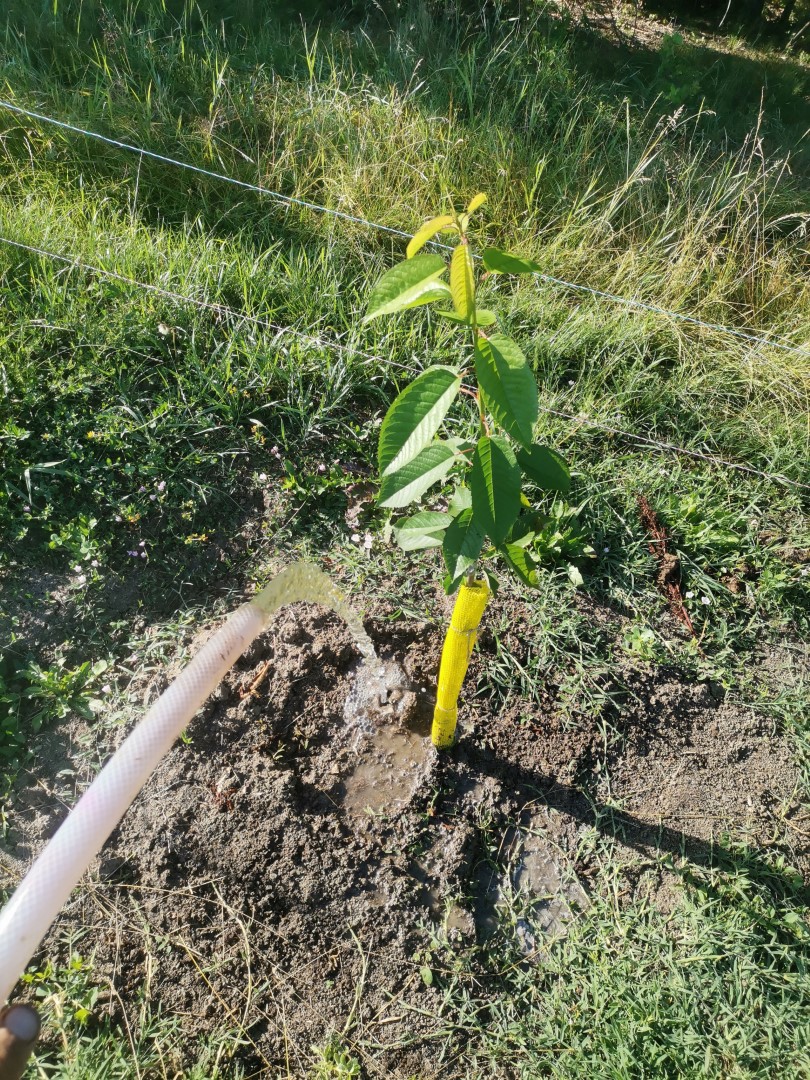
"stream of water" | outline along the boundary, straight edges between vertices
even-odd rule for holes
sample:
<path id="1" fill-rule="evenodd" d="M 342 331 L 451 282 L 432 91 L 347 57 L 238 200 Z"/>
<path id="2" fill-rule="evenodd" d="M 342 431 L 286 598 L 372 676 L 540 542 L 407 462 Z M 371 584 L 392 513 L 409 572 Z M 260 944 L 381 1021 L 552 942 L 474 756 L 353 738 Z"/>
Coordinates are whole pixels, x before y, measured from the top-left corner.
<path id="1" fill-rule="evenodd" d="M 293 564 L 278 573 L 271 581 L 251 602 L 264 613 L 267 626 L 273 613 L 286 604 L 303 601 L 321 604 L 330 608 L 347 624 L 362 655 L 369 664 L 377 663 L 376 650 L 364 627 L 361 617 L 350 607 L 341 591 L 322 570 L 311 564 L 302 561 Z"/>

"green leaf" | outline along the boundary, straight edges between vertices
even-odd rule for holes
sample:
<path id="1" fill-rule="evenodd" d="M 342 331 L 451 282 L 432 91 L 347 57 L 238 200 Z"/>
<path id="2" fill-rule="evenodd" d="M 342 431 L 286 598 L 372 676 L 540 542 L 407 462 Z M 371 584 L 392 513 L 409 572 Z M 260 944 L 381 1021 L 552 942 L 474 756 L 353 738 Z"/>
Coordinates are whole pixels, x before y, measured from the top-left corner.
<path id="1" fill-rule="evenodd" d="M 476 312 L 476 325 L 480 327 L 485 327 L 494 324 L 497 320 L 497 316 L 493 311 L 486 309 L 478 309 Z M 435 313 L 451 321 L 465 325 L 471 325 L 472 321 L 471 317 L 467 318 L 460 316 L 456 311 L 439 310 Z"/>
<path id="2" fill-rule="evenodd" d="M 536 534 L 535 526 L 538 515 L 531 513 L 522 513 L 513 524 L 508 537 L 508 543 L 514 545 L 525 548 L 532 542 Z"/>
<path id="3" fill-rule="evenodd" d="M 379 504 L 384 507 L 399 508 L 418 500 L 432 484 L 444 478 L 456 460 L 456 456 L 446 444 L 437 441 L 422 450 L 398 471 L 386 474 L 383 478 L 378 500 Z"/>
<path id="4" fill-rule="evenodd" d="M 484 193 L 477 193 L 470 201 L 467 207 L 466 213 L 470 215 L 487 202 L 487 195 Z"/>
<path id="5" fill-rule="evenodd" d="M 381 427 L 378 449 L 378 461 L 380 473 L 384 475 L 395 472 L 431 443 L 461 385 L 461 378 L 452 368 L 436 365 L 421 374 L 397 396 L 388 411 Z"/>
<path id="6" fill-rule="evenodd" d="M 542 272 L 540 265 L 532 260 L 525 259 L 506 253 L 494 247 L 487 247 L 483 253 L 483 260 L 485 268 L 490 272 L 515 274 L 534 273 Z"/>
<path id="7" fill-rule="evenodd" d="M 448 572 L 442 576 L 442 584 L 445 592 L 448 596 L 453 594 L 458 588 L 461 582 L 462 578 L 454 579 Z"/>
<path id="8" fill-rule="evenodd" d="M 420 969 L 420 975 L 423 982 L 426 987 L 431 987 L 433 983 L 434 979 L 433 973 L 430 967 L 424 964 Z"/>
<path id="9" fill-rule="evenodd" d="M 508 566 L 524 584 L 533 588 L 537 587 L 537 575 L 534 562 L 523 548 L 514 544 L 506 544 L 498 549 Z"/>
<path id="10" fill-rule="evenodd" d="M 517 459 L 524 475 L 546 490 L 557 491 L 566 493 L 571 489 L 570 474 L 567 464 L 559 454 L 547 447 L 535 443 L 528 450 L 520 449 L 517 453 Z"/>
<path id="11" fill-rule="evenodd" d="M 474 521 L 472 509 L 464 509 L 451 523 L 444 535 L 442 547 L 444 560 L 451 578 L 453 582 L 462 576 L 475 564 L 484 542 L 484 535 Z"/>
<path id="12" fill-rule="evenodd" d="M 472 454 L 475 448 L 475 443 L 460 437 L 451 436 L 446 439 L 447 445 L 451 447 L 457 454 L 465 456 L 468 464 L 471 460 Z"/>
<path id="13" fill-rule="evenodd" d="M 520 470 L 515 456 L 506 440 L 501 437 L 484 436 L 480 439 L 476 447 L 470 478 L 473 514 L 477 525 L 496 545 L 503 543 L 520 510 Z"/>
<path id="14" fill-rule="evenodd" d="M 455 489 L 449 502 L 448 513 L 453 517 L 458 516 L 462 510 L 470 509 L 472 502 L 470 488 L 459 485 Z"/>
<path id="15" fill-rule="evenodd" d="M 385 273 L 374 286 L 368 304 L 368 311 L 363 320 L 367 322 L 381 315 L 390 314 L 451 296 L 449 287 L 438 279 L 446 270 L 446 264 L 443 258 L 436 254 L 424 254 L 398 264 Z"/>
<path id="16" fill-rule="evenodd" d="M 453 519 L 449 514 L 435 512 L 423 511 L 398 522 L 393 531 L 398 544 L 403 551 L 412 551 L 441 546 L 444 533 L 452 523 Z"/>
<path id="17" fill-rule="evenodd" d="M 490 590 L 494 597 L 498 593 L 500 585 L 498 578 L 495 575 L 489 568 L 485 567 L 484 569 L 484 573 L 489 585 Z"/>
<path id="18" fill-rule="evenodd" d="M 450 289 L 455 309 L 462 319 L 469 320 L 474 310 L 475 296 L 475 287 L 473 265 L 469 245 L 465 242 L 461 242 L 454 250 L 451 258 L 450 273 Z"/>
<path id="19" fill-rule="evenodd" d="M 568 565 L 567 572 L 568 572 L 568 576 L 573 585 L 578 588 L 584 586 L 584 580 L 580 571 L 574 563 Z"/>
<path id="20" fill-rule="evenodd" d="M 481 339 L 476 343 L 475 358 L 476 375 L 485 406 L 499 425 L 518 441 L 527 446 L 531 444 L 533 428 L 538 416 L 538 394 L 536 380 L 522 352 L 515 342 L 501 334 L 495 334 L 487 339 Z"/>
<path id="21" fill-rule="evenodd" d="M 406 250 L 407 258 L 412 259 L 421 248 L 438 233 L 454 224 L 453 215 L 441 215 L 430 220 L 421 227 L 409 242 Z"/>

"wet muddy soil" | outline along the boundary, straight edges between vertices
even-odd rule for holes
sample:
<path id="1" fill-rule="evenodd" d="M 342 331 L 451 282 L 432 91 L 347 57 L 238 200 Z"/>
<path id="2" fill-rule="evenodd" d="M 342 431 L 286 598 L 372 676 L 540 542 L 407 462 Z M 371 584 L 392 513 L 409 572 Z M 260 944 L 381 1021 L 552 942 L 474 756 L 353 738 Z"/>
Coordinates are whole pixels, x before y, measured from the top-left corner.
<path id="1" fill-rule="evenodd" d="M 84 952 L 95 951 L 95 974 L 115 988 L 104 1006 L 118 1017 L 146 995 L 183 1026 L 193 1059 L 194 1039 L 230 1020 L 239 1032 L 222 1066 L 254 1075 L 306 1076 L 308 1050 L 334 1033 L 363 1061 L 363 1076 L 399 1078 L 465 1075 L 437 1055 L 445 1034 L 443 976 L 454 950 L 473 950 L 493 934 L 511 933 L 526 963 L 542 963 L 545 948 L 587 904 L 594 873 L 582 837 L 601 833 L 636 870 L 629 887 L 645 881 L 663 905 L 672 901 L 657 862 L 657 854 L 706 863 L 725 833 L 766 845 L 792 843 L 790 858 L 807 870 L 808 852 L 800 831 L 787 832 L 798 782 L 788 740 L 760 717 L 727 701 L 717 690 L 656 668 L 617 673 L 609 709 L 597 717 L 564 717 L 557 706 L 555 686 L 535 686 L 532 698 L 498 706 L 488 694 L 485 673 L 496 648 L 485 634 L 470 668 L 460 743 L 440 758 L 429 743 L 432 693 L 441 645 L 440 628 L 416 623 L 367 621 L 385 671 L 385 697 L 365 678 L 351 637 L 337 618 L 314 606 L 296 605 L 283 611 L 271 631 L 242 659 L 160 767 L 106 846 L 86 888 L 79 892 L 52 935 L 48 950 L 63 948 L 65 933 L 84 932 Z"/>

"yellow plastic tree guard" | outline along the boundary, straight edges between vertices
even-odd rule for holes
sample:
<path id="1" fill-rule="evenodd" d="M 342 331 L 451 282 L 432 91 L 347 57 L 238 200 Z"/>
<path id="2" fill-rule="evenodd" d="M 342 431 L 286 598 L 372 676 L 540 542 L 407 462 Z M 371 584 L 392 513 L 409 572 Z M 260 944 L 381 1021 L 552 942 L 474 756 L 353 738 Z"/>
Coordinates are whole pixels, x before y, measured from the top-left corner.
<path id="1" fill-rule="evenodd" d="M 438 749 L 447 749 L 453 744 L 457 722 L 457 702 L 476 640 L 481 619 L 490 595 L 487 582 L 483 579 L 461 584 L 443 646 L 432 729 L 432 741 Z"/>

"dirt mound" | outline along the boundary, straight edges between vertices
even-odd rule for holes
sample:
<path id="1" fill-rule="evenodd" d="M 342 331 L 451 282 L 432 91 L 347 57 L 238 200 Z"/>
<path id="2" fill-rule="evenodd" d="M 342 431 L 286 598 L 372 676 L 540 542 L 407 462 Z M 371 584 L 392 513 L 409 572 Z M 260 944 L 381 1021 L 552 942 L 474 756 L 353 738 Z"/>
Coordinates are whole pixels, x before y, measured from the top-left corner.
<path id="1" fill-rule="evenodd" d="M 382 705 L 358 678 L 358 655 L 342 623 L 312 606 L 297 605 L 243 658 L 155 774 L 103 852 L 97 877 L 62 918 L 61 927 L 84 925 L 96 950 L 96 970 L 117 988 L 109 1006 L 114 1013 L 146 994 L 179 1020 L 191 1040 L 229 1017 L 242 1040 L 230 1048 L 247 1073 L 306 1075 L 302 1053 L 337 1030 L 351 1049 L 355 1029 L 362 1026 L 364 1075 L 393 1077 L 457 1075 L 436 1057 L 430 1039 L 446 1029 L 440 976 L 434 977 L 436 940 L 464 949 L 494 931 L 493 908 L 509 888 L 533 893 L 535 918 L 516 928 L 526 957 L 542 963 L 543 934 L 560 932 L 574 911 L 587 905 L 588 864 L 575 856 L 582 831 L 596 826 L 646 858 L 661 849 L 706 862 L 724 829 L 769 844 L 782 835 L 780 818 L 794 793 L 797 777 L 786 741 L 748 711 L 733 707 L 707 685 L 680 682 L 673 673 L 630 672 L 616 680 L 609 715 L 564 722 L 555 709 L 555 687 L 535 687 L 534 700 L 495 710 L 485 696 L 467 695 L 467 727 L 457 748 L 439 757 L 427 739 L 442 632 L 421 624 L 367 623 L 386 670 L 387 700 Z M 486 637 L 471 666 L 470 688 L 490 659 Z"/>

